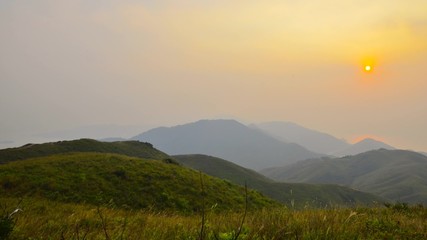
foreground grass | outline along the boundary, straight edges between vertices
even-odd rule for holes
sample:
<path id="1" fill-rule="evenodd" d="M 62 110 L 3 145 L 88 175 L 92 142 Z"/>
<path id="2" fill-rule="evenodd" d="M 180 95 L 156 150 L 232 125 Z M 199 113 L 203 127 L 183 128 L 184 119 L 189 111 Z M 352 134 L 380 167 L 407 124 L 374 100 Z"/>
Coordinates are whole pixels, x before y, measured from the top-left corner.
<path id="1" fill-rule="evenodd" d="M 21 202 L 19 206 L 23 211 L 13 215 L 15 225 L 9 239 L 190 239 L 200 239 L 201 223 L 201 215 L 186 215 L 163 212 L 155 212 L 147 210 L 127 210 L 107 206 L 101 207 L 87 205 L 67 204 L 44 200 L 28 199 Z M 427 239 L 427 209 L 420 206 L 409 207 L 405 205 L 392 205 L 388 207 L 341 209 L 309 209 L 297 211 L 281 208 L 248 212 L 238 239 Z M 206 218 L 202 239 L 233 239 L 238 231 L 241 224 L 243 214 L 235 212 L 214 213 L 208 210 L 206 214 Z M 18 204 L 18 200 L 11 198 L 0 198 L 1 205 L 3 212 L 13 211 Z"/>

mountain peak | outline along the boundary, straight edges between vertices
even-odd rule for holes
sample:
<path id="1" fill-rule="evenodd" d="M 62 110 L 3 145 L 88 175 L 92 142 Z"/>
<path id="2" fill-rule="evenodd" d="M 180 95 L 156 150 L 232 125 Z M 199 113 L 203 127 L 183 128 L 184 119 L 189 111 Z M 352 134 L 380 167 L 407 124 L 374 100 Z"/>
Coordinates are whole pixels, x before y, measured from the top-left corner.
<path id="1" fill-rule="evenodd" d="M 370 137 L 365 137 L 367 138 L 364 138 L 361 140 L 357 142 L 356 143 L 356 144 L 361 143 L 365 143 L 363 142 L 370 143 L 375 143 L 373 142 L 378 143 L 383 143 L 380 141 Z"/>
<path id="2" fill-rule="evenodd" d="M 361 145 L 372 147 L 376 147 L 376 149 L 382 148 L 387 149 L 395 149 L 395 148 L 381 141 L 377 140 L 373 138 L 367 137 L 369 138 L 365 138 L 355 143 L 354 146 Z"/>
<path id="3" fill-rule="evenodd" d="M 392 150 L 396 149 L 394 147 L 387 144 L 378 140 L 369 137 L 363 139 L 359 141 L 347 148 L 341 151 L 336 152 L 334 155 L 339 156 L 354 155 L 368 151 L 382 149 Z"/>

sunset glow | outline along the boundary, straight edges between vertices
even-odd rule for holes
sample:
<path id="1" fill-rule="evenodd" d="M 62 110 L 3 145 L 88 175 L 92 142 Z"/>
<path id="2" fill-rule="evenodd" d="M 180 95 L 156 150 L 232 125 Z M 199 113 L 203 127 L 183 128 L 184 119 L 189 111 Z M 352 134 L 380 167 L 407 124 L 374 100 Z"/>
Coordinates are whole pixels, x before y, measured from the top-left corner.
<path id="1" fill-rule="evenodd" d="M 427 150 L 427 134 L 419 134 L 427 121 L 427 80 L 427 0 L 401 1 L 380 0 L 362 4 L 358 0 L 266 1 L 225 0 L 151 1 L 146 0 L 100 1 L 54 1 L 50 0 L 28 1 L 0 0 L 0 87 L 1 133 L 4 141 L 14 141 L 15 136 L 28 135 L 32 136 L 51 129 L 68 129 L 76 126 L 104 123 L 139 125 L 172 125 L 204 118 L 227 116 L 254 121 L 287 120 L 327 131 L 344 138 L 367 132 L 395 141 L 403 146 Z"/>

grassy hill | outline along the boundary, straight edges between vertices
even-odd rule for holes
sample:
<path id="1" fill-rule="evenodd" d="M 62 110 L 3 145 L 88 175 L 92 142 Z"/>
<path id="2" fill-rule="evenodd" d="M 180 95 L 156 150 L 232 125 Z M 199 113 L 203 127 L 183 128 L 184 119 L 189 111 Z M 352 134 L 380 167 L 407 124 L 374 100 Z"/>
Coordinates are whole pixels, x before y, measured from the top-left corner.
<path id="1" fill-rule="evenodd" d="M 349 156 L 341 158 L 328 158 L 307 160 L 283 167 L 267 169 L 262 171 L 263 174 L 279 181 L 292 182 L 319 183 L 339 184 L 375 194 L 392 200 L 413 203 L 422 203 L 427 204 L 427 157 L 421 154 L 415 152 L 400 150 L 388 150 L 382 149 L 367 152 L 353 156 Z"/>
<path id="2" fill-rule="evenodd" d="M 111 201 L 117 206 L 125 205 L 134 208 L 151 208 L 159 210 L 167 210 L 189 212 L 200 210 L 202 206 L 201 182 L 199 172 L 177 165 L 154 160 L 149 161 L 144 159 L 114 154 L 98 153 L 65 153 L 62 154 L 11 162 L 0 166 L 0 195 L 15 197 L 36 197 L 65 202 L 97 204 L 105 204 Z M 243 188 L 226 181 L 203 175 L 203 181 L 205 192 L 204 200 L 208 208 L 215 206 L 217 210 L 236 209 L 242 208 L 245 201 Z M 250 205 L 253 209 L 279 205 L 274 201 L 267 198 L 254 191 L 249 192 Z"/>
<path id="3" fill-rule="evenodd" d="M 5 149 L 0 150 L 0 164 L 12 161 L 30 158 L 47 156 L 61 153 L 80 152 L 115 153 L 134 157 L 138 157 L 150 159 L 166 159 L 170 157 L 168 155 L 154 148 L 151 144 L 137 141 L 104 142 L 102 142 L 90 139 L 81 139 L 79 140 L 65 141 L 37 144 L 27 144 L 21 147 Z"/>
<path id="4" fill-rule="evenodd" d="M 172 157 L 177 161 L 185 166 L 202 171 L 209 175 L 228 180 L 234 183 L 242 185 L 246 182 L 249 187 L 257 190 L 270 197 L 288 205 L 300 207 L 308 205 L 312 207 L 318 207 L 342 205 L 367 204 L 383 201 L 383 199 L 370 194 L 358 191 L 345 187 L 335 185 L 290 183 L 283 183 L 275 182 L 252 170 L 244 168 L 228 161 L 210 156 L 202 155 L 178 155 Z"/>

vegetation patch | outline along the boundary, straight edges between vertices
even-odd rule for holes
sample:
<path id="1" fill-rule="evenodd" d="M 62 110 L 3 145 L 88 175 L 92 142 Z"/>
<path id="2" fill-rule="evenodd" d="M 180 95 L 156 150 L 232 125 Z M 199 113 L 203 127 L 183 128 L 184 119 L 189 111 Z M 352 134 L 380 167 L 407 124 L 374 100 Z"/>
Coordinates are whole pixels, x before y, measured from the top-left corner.
<path id="1" fill-rule="evenodd" d="M 268 209 L 248 211 L 242 225 L 243 208 L 219 213 L 207 209 L 205 217 L 203 240 L 218 239 L 260 240 L 269 239 L 273 240 L 286 239 L 427 239 L 427 209 L 421 206 L 409 206 L 405 213 L 399 213 L 390 208 L 378 206 L 373 208 L 310 209 L 295 211 L 290 209 L 273 207 Z M 10 234 L 9 239 L 144 239 L 148 240 L 171 239 L 187 239 L 191 240 L 202 239 L 200 234 L 202 219 L 202 214 L 196 213 L 191 215 L 144 209 L 142 210 L 118 208 L 110 205 L 96 206 L 85 204 L 63 203 L 41 199 L 25 198 L 19 206 L 23 210 L 16 218 L 16 223 L 13 230 Z M 7 206 L 11 209 L 15 208 L 17 199 L 0 197 L 0 201 L 3 206 Z"/>
<path id="2" fill-rule="evenodd" d="M 127 206 L 136 209 L 150 208 L 160 210 L 176 211 L 190 213 L 199 211 L 202 207 L 200 199 L 201 188 L 200 183 L 200 173 L 190 169 L 161 161 L 143 159 L 114 154 L 94 153 L 70 153 L 12 162 L 0 166 L 0 195 L 4 196 L 44 198 L 64 202 L 87 203 L 97 205 L 111 203 L 119 207 Z M 206 194 L 205 198 L 206 206 L 213 207 L 218 211 L 242 208 L 244 204 L 244 188 L 207 175 L 202 174 Z M 279 204 L 251 189 L 248 194 L 251 208 L 256 209 L 265 207 L 278 206 Z"/>

